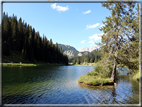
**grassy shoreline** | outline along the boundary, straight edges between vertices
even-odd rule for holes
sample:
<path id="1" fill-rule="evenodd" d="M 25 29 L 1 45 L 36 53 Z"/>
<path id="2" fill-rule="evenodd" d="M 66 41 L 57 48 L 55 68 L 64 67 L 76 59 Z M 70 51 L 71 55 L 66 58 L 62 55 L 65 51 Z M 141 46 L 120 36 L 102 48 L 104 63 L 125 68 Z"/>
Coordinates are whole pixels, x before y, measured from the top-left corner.
<path id="1" fill-rule="evenodd" d="M 78 81 L 79 83 L 88 85 L 93 86 L 101 86 L 110 85 L 114 85 L 114 83 L 112 79 L 108 78 L 104 78 L 93 76 L 84 75 L 80 77 Z"/>
<path id="2" fill-rule="evenodd" d="M 134 80 L 138 80 L 139 82 L 140 76 L 140 72 L 136 73 L 133 77 Z"/>
<path id="3" fill-rule="evenodd" d="M 2 66 L 56 66 L 54 65 L 58 66 L 56 65 L 61 66 L 65 65 L 66 64 L 61 64 L 53 63 L 49 64 L 51 63 L 47 64 L 49 63 L 35 63 L 37 64 L 31 63 L 2 63 Z"/>

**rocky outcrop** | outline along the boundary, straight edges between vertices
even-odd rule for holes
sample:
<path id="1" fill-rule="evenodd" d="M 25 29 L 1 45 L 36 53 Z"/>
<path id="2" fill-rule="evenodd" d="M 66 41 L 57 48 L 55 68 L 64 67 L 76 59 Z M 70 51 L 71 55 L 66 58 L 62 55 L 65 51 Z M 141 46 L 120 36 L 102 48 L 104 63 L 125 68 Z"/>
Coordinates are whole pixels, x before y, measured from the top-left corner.
<path id="1" fill-rule="evenodd" d="M 80 53 L 78 53 L 78 56 L 82 56 L 82 54 Z"/>
<path id="2" fill-rule="evenodd" d="M 62 53 L 66 55 L 69 57 L 74 57 L 73 51 L 69 50 L 67 50 Z"/>
<path id="3" fill-rule="evenodd" d="M 82 49 L 77 50 L 80 52 L 89 51 L 87 52 L 92 52 L 94 50 L 100 48 L 97 46 L 92 46 L 89 48 L 85 47 Z"/>

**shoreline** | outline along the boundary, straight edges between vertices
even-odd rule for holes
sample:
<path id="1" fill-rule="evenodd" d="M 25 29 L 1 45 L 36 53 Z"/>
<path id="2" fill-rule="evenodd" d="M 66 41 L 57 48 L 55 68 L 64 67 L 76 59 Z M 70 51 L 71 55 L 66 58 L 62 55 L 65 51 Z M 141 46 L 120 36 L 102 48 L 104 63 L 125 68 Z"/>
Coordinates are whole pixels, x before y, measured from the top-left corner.
<path id="1" fill-rule="evenodd" d="M 140 79 L 141 78 L 142 78 L 141 76 L 140 78 L 140 72 L 138 72 L 133 75 L 133 80 L 135 80 L 139 81 Z"/>
<path id="2" fill-rule="evenodd" d="M 98 64 L 94 63 L 89 63 L 85 64 L 69 64 L 69 66 L 96 66 Z"/>
<path id="3" fill-rule="evenodd" d="M 90 86 L 116 86 L 114 84 L 116 83 L 113 82 L 108 83 L 100 84 L 102 83 L 95 85 L 82 82 L 80 82 L 78 83 L 83 85 Z"/>
<path id="4" fill-rule="evenodd" d="M 61 64 L 53 63 L 34 63 L 36 64 L 32 63 L 1 63 L 2 66 L 56 66 L 54 65 L 59 66 L 65 66 L 65 64 Z"/>

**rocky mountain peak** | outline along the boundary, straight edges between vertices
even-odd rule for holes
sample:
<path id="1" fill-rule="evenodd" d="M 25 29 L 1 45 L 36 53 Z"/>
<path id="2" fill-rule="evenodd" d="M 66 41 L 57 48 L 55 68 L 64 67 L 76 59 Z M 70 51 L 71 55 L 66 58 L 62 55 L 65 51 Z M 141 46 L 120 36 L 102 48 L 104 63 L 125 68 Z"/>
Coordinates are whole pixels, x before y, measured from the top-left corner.
<path id="1" fill-rule="evenodd" d="M 89 51 L 87 52 L 92 52 L 94 50 L 99 48 L 99 46 L 91 46 L 90 48 L 86 47 L 85 47 L 82 49 L 77 50 L 80 52 Z"/>

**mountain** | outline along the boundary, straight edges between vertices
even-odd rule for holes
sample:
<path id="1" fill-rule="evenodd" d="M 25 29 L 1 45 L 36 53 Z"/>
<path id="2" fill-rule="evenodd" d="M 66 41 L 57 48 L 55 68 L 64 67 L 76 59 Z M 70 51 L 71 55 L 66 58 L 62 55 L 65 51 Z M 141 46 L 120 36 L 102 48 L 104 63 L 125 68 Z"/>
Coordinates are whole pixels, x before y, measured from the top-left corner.
<path id="1" fill-rule="evenodd" d="M 63 50 L 63 52 L 65 55 L 66 53 L 68 57 L 73 57 L 78 56 L 78 54 L 79 52 L 73 47 L 69 45 L 62 44 L 58 44 L 58 47 Z"/>
<path id="2" fill-rule="evenodd" d="M 86 47 L 85 47 L 82 49 L 77 50 L 80 52 L 89 51 L 87 52 L 92 52 L 94 50 L 99 48 L 99 46 L 91 46 L 90 48 Z"/>
<path id="3" fill-rule="evenodd" d="M 66 53 L 69 58 L 70 58 L 74 57 L 87 55 L 89 52 L 88 51 L 80 52 L 73 47 L 69 45 L 62 44 L 58 44 L 58 47 L 63 50 L 63 52 L 65 55 Z"/>
<path id="4" fill-rule="evenodd" d="M 99 52 L 100 52 L 100 48 L 95 50 L 94 50 L 91 52 L 85 51 L 86 53 L 86 55 L 80 56 L 78 56 L 70 58 L 69 57 L 69 61 L 68 59 L 69 63 L 78 64 L 86 62 L 90 63 L 94 63 L 95 61 L 95 63 L 99 61 L 101 58 L 101 56 Z M 82 53 L 82 52 L 81 51 L 81 53 Z M 84 52 L 83 51 L 83 53 L 84 53 Z"/>

